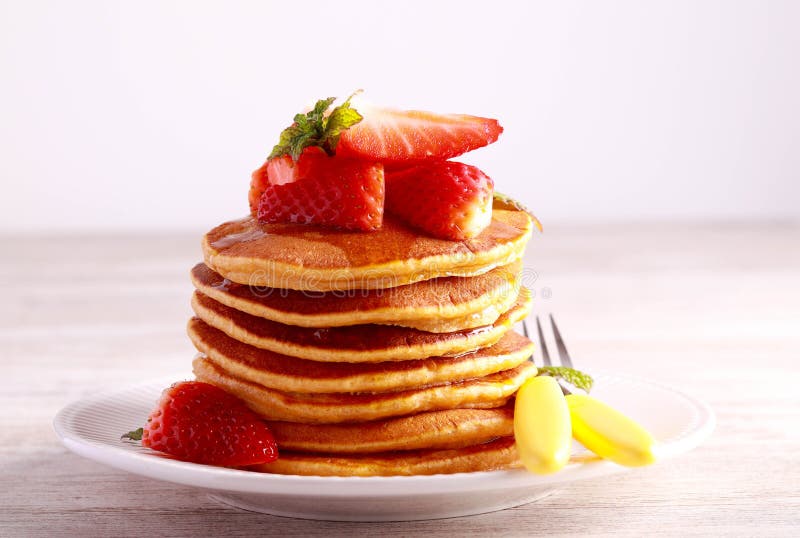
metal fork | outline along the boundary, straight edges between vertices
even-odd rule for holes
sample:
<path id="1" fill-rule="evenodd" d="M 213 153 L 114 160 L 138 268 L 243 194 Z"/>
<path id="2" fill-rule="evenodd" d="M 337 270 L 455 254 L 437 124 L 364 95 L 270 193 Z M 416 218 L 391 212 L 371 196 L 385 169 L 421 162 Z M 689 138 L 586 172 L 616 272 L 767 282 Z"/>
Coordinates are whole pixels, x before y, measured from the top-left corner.
<path id="1" fill-rule="evenodd" d="M 656 458 L 654 453 L 655 439 L 640 425 L 625 415 L 574 387 L 568 389 L 561 380 L 557 380 L 569 408 L 572 426 L 573 436 L 587 448 L 600 456 L 622 465 L 631 466 L 647 465 L 654 462 Z M 573 364 L 552 314 L 549 317 L 561 364 L 572 369 Z M 542 360 L 545 366 L 552 366 L 552 362 L 545 342 L 539 316 L 536 320 L 539 341 L 542 352 Z M 523 319 L 522 325 L 524 336 L 529 337 L 528 326 Z"/>
<path id="2" fill-rule="evenodd" d="M 561 365 L 571 368 L 573 368 L 573 363 L 567 350 L 560 332 L 551 313 L 549 317 L 557 348 Z M 544 337 L 539 317 L 540 316 L 536 316 L 536 321 L 539 344 L 542 355 L 542 361 L 545 366 L 552 366 L 552 362 L 549 353 Z M 559 379 L 559 384 L 565 395 L 573 392 Z M 530 337 L 526 321 L 522 320 L 523 335 L 528 338 Z M 529 359 L 534 362 L 533 355 Z"/>

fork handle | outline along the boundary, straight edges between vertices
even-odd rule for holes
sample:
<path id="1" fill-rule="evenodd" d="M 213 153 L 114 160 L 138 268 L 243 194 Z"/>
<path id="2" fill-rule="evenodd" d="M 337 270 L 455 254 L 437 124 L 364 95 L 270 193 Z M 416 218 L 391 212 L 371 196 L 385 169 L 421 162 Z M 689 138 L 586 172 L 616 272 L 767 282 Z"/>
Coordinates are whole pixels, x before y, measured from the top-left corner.
<path id="1" fill-rule="evenodd" d="M 655 460 L 654 449 L 655 441 L 651 434 L 635 421 L 603 402 L 585 394 L 570 394 L 565 397 L 570 413 L 573 437 L 590 450 L 599 456 L 625 466 L 642 466 L 652 464 Z"/>

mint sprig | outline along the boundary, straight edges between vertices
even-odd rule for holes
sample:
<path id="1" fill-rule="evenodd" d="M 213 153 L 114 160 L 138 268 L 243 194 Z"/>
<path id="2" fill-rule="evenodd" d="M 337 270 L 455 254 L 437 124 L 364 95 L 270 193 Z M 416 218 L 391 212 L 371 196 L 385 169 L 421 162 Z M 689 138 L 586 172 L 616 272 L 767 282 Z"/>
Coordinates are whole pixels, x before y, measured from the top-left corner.
<path id="1" fill-rule="evenodd" d="M 357 91 L 343 103 L 335 108 L 328 114 L 326 113 L 336 98 L 330 97 L 326 99 L 318 100 L 312 110 L 304 114 L 300 113 L 294 116 L 293 124 L 282 131 L 278 144 L 273 149 L 268 158 L 274 158 L 289 154 L 296 163 L 305 148 L 314 146 L 322 148 L 329 155 L 334 155 L 341 133 L 345 130 L 362 121 L 363 117 L 355 109 L 350 106 L 350 101 Z"/>
<path id="2" fill-rule="evenodd" d="M 493 209 L 500 209 L 526 212 L 531 218 L 535 226 L 538 228 L 539 232 L 543 232 L 543 228 L 541 223 L 535 215 L 525 206 L 517 200 L 507 195 L 494 191 L 493 196 Z"/>
<path id="3" fill-rule="evenodd" d="M 542 366 L 538 368 L 539 374 L 548 375 L 562 379 L 574 386 L 587 392 L 590 392 L 594 382 L 591 376 L 581 371 L 575 369 L 562 366 Z"/>
<path id="4" fill-rule="evenodd" d="M 120 439 L 127 439 L 137 441 L 141 441 L 143 434 L 143 428 L 137 428 L 139 429 L 134 430 L 122 435 Z"/>

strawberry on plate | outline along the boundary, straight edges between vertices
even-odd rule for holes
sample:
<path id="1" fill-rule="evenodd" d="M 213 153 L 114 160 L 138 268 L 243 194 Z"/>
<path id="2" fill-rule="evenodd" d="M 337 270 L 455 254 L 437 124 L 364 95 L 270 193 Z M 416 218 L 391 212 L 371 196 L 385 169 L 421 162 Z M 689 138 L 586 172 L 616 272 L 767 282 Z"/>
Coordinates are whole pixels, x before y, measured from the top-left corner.
<path id="1" fill-rule="evenodd" d="M 156 407 L 151 413 L 144 428 L 125 435 L 124 438 L 141 439 L 142 445 L 171 455 L 183 461 L 221 466 L 236 467 L 273 462 L 278 456 L 277 445 L 271 433 L 264 422 L 238 398 L 213 385 L 195 381 L 177 383 L 166 389 Z"/>
<path id="2" fill-rule="evenodd" d="M 359 111 L 363 117 L 361 121 L 342 131 L 336 149 L 337 155 L 381 161 L 388 166 L 406 163 L 446 160 L 495 142 L 503 131 L 497 120 L 475 116 L 455 114 L 440 114 L 422 111 L 389 109 L 359 104 Z"/>
<path id="3" fill-rule="evenodd" d="M 256 214 L 260 222 L 280 223 L 314 224 L 338 227 L 343 229 L 368 231 L 380 228 L 383 220 L 384 196 L 384 179 L 383 168 L 380 163 L 328 156 L 320 147 L 306 147 L 295 162 L 289 154 L 272 158 L 253 174 L 252 189 L 260 190 Z"/>
<path id="4" fill-rule="evenodd" d="M 422 164 L 401 170 L 386 172 L 386 211 L 399 217 L 407 223 L 436 237 L 451 240 L 464 240 L 477 236 L 491 221 L 493 198 L 493 181 L 475 166 L 451 161 L 440 161 Z"/>

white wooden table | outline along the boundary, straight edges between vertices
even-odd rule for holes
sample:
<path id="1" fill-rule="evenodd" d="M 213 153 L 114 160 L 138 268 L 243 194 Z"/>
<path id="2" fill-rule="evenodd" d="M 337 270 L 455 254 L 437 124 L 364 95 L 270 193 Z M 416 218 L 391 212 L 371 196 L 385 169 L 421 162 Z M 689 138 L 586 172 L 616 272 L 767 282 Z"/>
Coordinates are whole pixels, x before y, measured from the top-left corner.
<path id="1" fill-rule="evenodd" d="M 0 536 L 266 536 L 467 536 L 494 535 L 635 536 L 800 536 L 800 226 L 775 224 L 678 225 L 668 224 L 557 228 L 553 227 L 529 246 L 528 264 L 536 273 L 537 312 L 554 311 L 577 364 L 654 379 L 703 396 L 718 413 L 717 431 L 703 446 L 682 457 L 649 468 L 573 484 L 538 503 L 481 516 L 424 522 L 367 524 L 303 521 L 243 512 L 217 504 L 195 489 L 139 478 L 72 455 L 60 445 L 51 428 L 52 417 L 65 403 L 103 389 L 188 370 L 193 350 L 183 331 L 190 312 L 188 270 L 199 258 L 199 234 L 157 237 L 7 237 L 0 239 L 0 353 Z"/>

